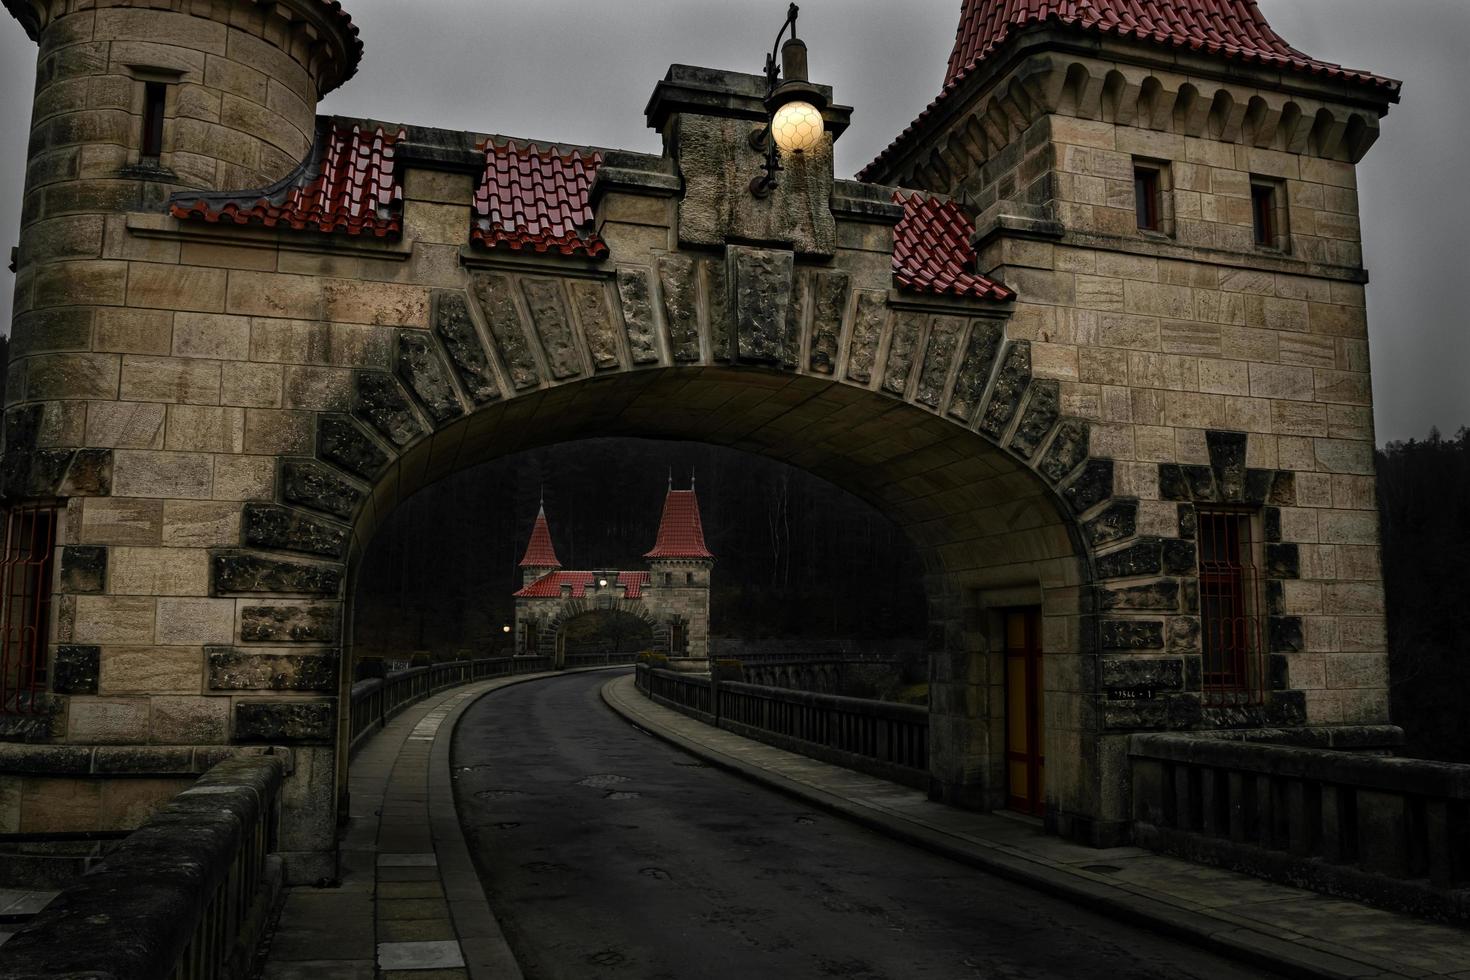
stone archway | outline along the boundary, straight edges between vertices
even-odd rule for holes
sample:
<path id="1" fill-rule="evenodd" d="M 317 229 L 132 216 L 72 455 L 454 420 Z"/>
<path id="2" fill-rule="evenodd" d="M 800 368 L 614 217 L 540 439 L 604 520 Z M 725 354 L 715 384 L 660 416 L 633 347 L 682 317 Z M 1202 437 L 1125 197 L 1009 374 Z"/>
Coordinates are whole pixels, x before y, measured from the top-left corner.
<path id="1" fill-rule="evenodd" d="M 564 630 L 572 621 L 596 614 L 609 614 L 635 620 L 647 627 L 651 638 L 656 635 L 660 624 L 646 604 L 637 600 L 603 598 L 570 599 L 561 604 L 540 626 L 541 648 L 547 650 L 555 650 L 558 661 L 562 658 L 564 650 L 561 639 Z"/>

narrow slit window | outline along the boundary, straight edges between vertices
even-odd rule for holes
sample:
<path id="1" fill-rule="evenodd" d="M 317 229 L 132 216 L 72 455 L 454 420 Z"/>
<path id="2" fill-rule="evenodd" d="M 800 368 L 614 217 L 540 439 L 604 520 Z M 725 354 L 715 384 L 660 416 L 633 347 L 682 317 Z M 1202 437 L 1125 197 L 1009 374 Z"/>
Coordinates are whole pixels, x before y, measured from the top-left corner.
<path id="1" fill-rule="evenodd" d="M 1161 185 L 1160 170 L 1150 167 L 1135 167 L 1135 191 L 1137 218 L 1137 225 L 1140 230 L 1157 231 L 1161 229 Z"/>
<path id="2" fill-rule="evenodd" d="M 1260 585 L 1254 555 L 1253 514 L 1243 511 L 1198 511 L 1197 536 L 1204 693 L 1207 703 L 1219 705 L 1258 703 L 1263 696 L 1263 681 Z"/>
<path id="3" fill-rule="evenodd" d="M 162 154 L 166 97 L 167 87 L 164 82 L 144 82 L 144 106 L 141 145 L 141 157 L 155 163 Z"/>
<path id="4" fill-rule="evenodd" d="M 1257 246 L 1275 247 L 1277 243 L 1276 220 L 1276 190 L 1273 186 L 1262 184 L 1253 184 L 1251 188 L 1254 235 L 1254 241 Z"/>

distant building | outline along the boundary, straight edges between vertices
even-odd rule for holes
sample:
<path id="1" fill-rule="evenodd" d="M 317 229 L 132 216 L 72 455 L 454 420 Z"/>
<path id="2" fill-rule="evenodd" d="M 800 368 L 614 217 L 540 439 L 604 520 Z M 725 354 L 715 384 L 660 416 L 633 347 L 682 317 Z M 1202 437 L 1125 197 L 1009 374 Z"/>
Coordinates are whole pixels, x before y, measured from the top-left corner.
<path id="1" fill-rule="evenodd" d="M 715 558 L 706 547 L 696 492 L 669 488 L 655 544 L 646 555 L 648 570 L 564 570 L 556 554 L 544 508 L 539 509 L 521 565 L 524 586 L 514 594 L 516 654 L 559 656 L 561 631 L 573 619 L 598 611 L 618 612 L 637 617 L 652 628 L 654 650 L 674 658 L 706 659 L 708 655 L 710 577 Z"/>

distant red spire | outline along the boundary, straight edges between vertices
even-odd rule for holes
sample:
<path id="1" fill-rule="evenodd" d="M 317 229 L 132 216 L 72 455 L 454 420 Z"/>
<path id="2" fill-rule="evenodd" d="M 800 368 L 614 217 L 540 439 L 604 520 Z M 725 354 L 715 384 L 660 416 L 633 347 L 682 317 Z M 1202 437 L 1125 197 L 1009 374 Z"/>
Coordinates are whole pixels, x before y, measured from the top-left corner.
<path id="1" fill-rule="evenodd" d="M 715 557 L 708 551 L 705 542 L 697 497 L 694 490 L 675 490 L 671 488 L 667 494 L 662 513 L 661 521 L 654 548 L 643 557 L 650 559 L 699 560 L 711 560 Z"/>
<path id="2" fill-rule="evenodd" d="M 524 556 L 520 562 L 520 567 L 545 568 L 560 568 L 561 564 L 556 556 L 543 506 L 538 511 L 538 512 Z"/>

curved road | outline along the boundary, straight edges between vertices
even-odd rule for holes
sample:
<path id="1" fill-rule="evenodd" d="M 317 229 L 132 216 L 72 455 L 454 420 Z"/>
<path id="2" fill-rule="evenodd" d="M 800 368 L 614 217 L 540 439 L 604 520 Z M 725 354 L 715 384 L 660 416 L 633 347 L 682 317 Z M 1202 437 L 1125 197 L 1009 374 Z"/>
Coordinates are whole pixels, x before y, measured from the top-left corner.
<path id="1" fill-rule="evenodd" d="M 597 671 L 513 686 L 483 698 L 466 713 L 454 736 L 452 755 L 461 822 L 492 906 L 529 980 L 616 978 L 635 980 L 765 980 L 836 977 L 897 980 L 981 978 L 1262 978 L 1261 973 L 875 834 L 701 763 L 624 722 L 601 702 L 597 689 L 613 675 Z"/>

